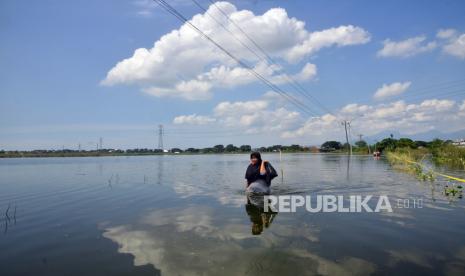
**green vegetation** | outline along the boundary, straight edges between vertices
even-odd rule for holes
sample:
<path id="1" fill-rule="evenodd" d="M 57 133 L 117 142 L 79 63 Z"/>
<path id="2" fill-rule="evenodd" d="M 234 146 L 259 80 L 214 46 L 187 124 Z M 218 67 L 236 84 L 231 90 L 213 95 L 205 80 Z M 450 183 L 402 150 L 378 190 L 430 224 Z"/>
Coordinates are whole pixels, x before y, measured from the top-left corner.
<path id="1" fill-rule="evenodd" d="M 321 152 L 331 152 L 335 153 L 348 152 L 350 148 L 348 144 L 346 143 L 342 144 L 341 142 L 335 141 L 325 141 L 321 146 L 319 150 Z M 355 142 L 355 145 L 352 145 L 352 152 L 355 154 L 368 154 L 370 151 L 368 147 L 369 146 L 367 142 L 362 140 Z"/>
<path id="2" fill-rule="evenodd" d="M 325 152 L 337 151 L 342 149 L 343 147 L 343 146 L 340 142 L 334 141 L 327 141 L 321 145 L 320 150 L 320 151 Z"/>
<path id="3" fill-rule="evenodd" d="M 397 140 L 389 138 L 380 142 L 378 146 L 380 147 L 384 146 L 385 154 L 389 162 L 393 168 L 415 175 L 419 179 L 423 181 L 435 181 L 435 175 L 440 175 L 450 179 L 448 184 L 444 185 L 443 195 L 448 198 L 450 202 L 463 197 L 463 186 L 455 183 L 457 179 L 452 176 L 448 176 L 437 172 L 433 172 L 432 169 L 428 169 L 423 164 L 423 159 L 428 158 L 437 165 L 444 165 L 456 167 L 465 168 L 464 160 L 465 158 L 465 148 L 453 145 L 451 142 L 437 139 L 430 142 L 421 142 L 421 146 L 417 141 L 414 142 L 408 139 L 401 139 Z"/>
<path id="4" fill-rule="evenodd" d="M 413 153 L 413 155 L 410 151 L 400 150 L 389 152 L 386 153 L 387 159 L 393 168 L 415 175 L 419 179 L 423 181 L 429 180 L 430 181 L 434 181 L 435 179 L 433 171 L 429 170 L 425 170 L 425 168 L 417 162 L 420 162 L 418 153 Z"/>
<path id="5" fill-rule="evenodd" d="M 449 165 L 454 167 L 465 168 L 465 148 L 447 144 L 432 149 L 433 160 L 438 164 L 442 164 Z"/>
<path id="6" fill-rule="evenodd" d="M 439 139 L 435 139 L 429 142 L 421 141 L 413 141 L 407 138 L 401 138 L 398 140 L 391 138 L 387 138 L 375 144 L 375 148 L 381 151 L 388 152 L 407 153 L 413 159 L 423 158 L 430 155 L 433 162 L 438 165 L 446 165 L 451 167 L 465 169 L 465 148 L 453 145 L 451 140 L 444 141 Z"/>
<path id="7" fill-rule="evenodd" d="M 463 187 L 460 185 L 454 186 L 456 185 L 451 186 L 447 185 L 445 185 L 444 190 L 444 195 L 450 198 L 462 198 L 463 196 Z"/>
<path id="8" fill-rule="evenodd" d="M 21 151 L 8 151 L 0 150 L 0 158 L 33 157 L 79 157 L 102 156 L 122 156 L 145 155 L 180 154 L 208 154 L 241 153 L 248 153 L 254 150 L 262 152 L 277 152 L 281 151 L 286 153 L 318 151 L 317 147 L 306 147 L 298 145 L 283 146 L 281 145 L 275 145 L 268 147 L 263 147 L 252 149 L 251 145 L 242 145 L 238 147 L 231 144 L 225 146 L 220 144 L 212 147 L 202 148 L 188 148 L 184 150 L 177 148 L 173 148 L 169 150 L 149 149 L 145 148 L 139 149 L 129 149 L 125 150 L 115 149 L 83 150 L 73 150 L 69 149 L 55 150 L 43 150 Z"/>

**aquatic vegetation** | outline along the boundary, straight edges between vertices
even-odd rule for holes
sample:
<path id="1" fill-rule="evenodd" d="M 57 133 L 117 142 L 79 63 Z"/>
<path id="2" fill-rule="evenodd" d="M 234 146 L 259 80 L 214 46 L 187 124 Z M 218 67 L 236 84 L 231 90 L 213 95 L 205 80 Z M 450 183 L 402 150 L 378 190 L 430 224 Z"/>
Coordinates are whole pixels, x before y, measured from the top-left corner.
<path id="1" fill-rule="evenodd" d="M 397 150 L 394 152 L 389 152 L 386 154 L 387 158 L 391 165 L 395 168 L 414 175 L 419 179 L 423 181 L 435 181 L 435 175 L 441 176 L 453 181 L 462 181 L 462 179 L 437 172 L 435 172 L 431 169 L 427 170 L 425 166 L 421 164 L 424 157 L 420 158 L 418 154 L 412 154 L 408 151 L 402 152 Z M 449 182 L 449 184 L 444 185 L 443 189 L 443 195 L 448 198 L 450 202 L 463 198 L 463 185 L 457 185 L 453 182 Z M 411 157 L 416 155 L 416 158 Z"/>
<path id="2" fill-rule="evenodd" d="M 450 185 L 445 185 L 444 190 L 444 195 L 452 199 L 459 198 L 460 200 L 463 196 L 463 186 L 459 185 L 455 186 L 457 185 L 448 186 Z"/>
<path id="3" fill-rule="evenodd" d="M 434 181 L 435 179 L 434 172 L 431 170 L 426 170 L 426 168 L 419 163 L 424 159 L 426 155 L 424 155 L 420 158 L 420 153 L 415 151 L 413 155 L 410 151 L 399 150 L 394 152 L 387 152 L 386 156 L 389 162 L 394 168 L 414 175 L 419 179 L 423 181 Z"/>
<path id="4" fill-rule="evenodd" d="M 447 144 L 440 147 L 434 148 L 432 150 L 433 160 L 436 164 L 452 166 L 452 167 L 465 168 L 465 148 Z"/>

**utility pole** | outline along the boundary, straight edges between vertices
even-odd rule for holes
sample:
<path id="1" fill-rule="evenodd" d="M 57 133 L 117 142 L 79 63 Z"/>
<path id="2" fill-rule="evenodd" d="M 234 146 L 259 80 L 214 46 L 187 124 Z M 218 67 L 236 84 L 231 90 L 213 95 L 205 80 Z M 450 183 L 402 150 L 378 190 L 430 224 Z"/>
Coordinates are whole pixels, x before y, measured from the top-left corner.
<path id="1" fill-rule="evenodd" d="M 163 126 L 161 123 L 158 128 L 158 149 L 162 151 L 163 153 L 163 135 L 164 133 Z"/>
<path id="2" fill-rule="evenodd" d="M 101 151 L 103 148 L 103 139 L 104 138 L 100 137 L 99 142 L 99 147 Z"/>
<path id="3" fill-rule="evenodd" d="M 341 123 L 343 124 L 345 129 L 346 143 L 348 144 L 349 148 L 350 155 L 352 155 L 352 147 L 350 143 L 349 142 L 348 134 L 347 125 L 351 123 L 346 120 L 345 120 Z"/>

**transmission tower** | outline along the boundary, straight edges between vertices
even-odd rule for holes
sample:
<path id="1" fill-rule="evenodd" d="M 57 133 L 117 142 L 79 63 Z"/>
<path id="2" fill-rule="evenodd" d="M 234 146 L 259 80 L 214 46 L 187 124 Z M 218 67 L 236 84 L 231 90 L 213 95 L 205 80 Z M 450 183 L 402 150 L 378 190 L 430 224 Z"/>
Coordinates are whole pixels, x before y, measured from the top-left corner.
<path id="1" fill-rule="evenodd" d="M 158 149 L 162 151 L 163 151 L 163 135 L 164 131 L 163 129 L 163 125 L 160 124 L 158 128 Z"/>

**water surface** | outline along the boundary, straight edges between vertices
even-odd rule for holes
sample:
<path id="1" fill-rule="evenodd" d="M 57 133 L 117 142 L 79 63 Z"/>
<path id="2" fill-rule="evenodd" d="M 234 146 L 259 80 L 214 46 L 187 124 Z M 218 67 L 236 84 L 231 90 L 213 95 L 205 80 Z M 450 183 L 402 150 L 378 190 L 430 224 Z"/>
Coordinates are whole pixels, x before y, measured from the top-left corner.
<path id="1" fill-rule="evenodd" d="M 352 156 L 325 154 L 285 154 L 280 162 L 278 154 L 264 154 L 281 175 L 272 182 L 272 193 L 276 195 L 388 195 L 394 209 L 392 213 L 310 213 L 301 208 L 295 213 L 264 214 L 261 209 L 248 203 L 244 191 L 244 174 L 248 161 L 248 155 L 218 155 L 69 158 L 0 159 L 0 275 L 465 275 L 465 205 L 462 199 L 443 195 L 444 179 L 433 183 L 419 181 L 415 177 L 391 169 L 385 160 L 374 160 L 369 156 Z M 423 199 L 423 208 L 396 208 L 397 199 Z M 462 171 L 452 171 L 453 175 L 464 176 Z"/>

